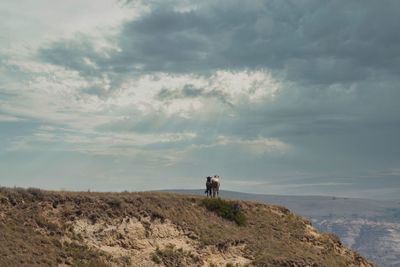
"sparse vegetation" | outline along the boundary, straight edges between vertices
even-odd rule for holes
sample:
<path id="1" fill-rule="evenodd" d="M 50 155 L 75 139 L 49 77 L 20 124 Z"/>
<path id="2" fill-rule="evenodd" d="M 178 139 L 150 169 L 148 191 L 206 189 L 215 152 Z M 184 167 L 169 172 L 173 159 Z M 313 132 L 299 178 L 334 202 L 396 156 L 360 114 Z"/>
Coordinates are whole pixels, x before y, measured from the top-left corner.
<path id="1" fill-rule="evenodd" d="M 73 266 L 76 267 L 111 267 L 110 265 L 101 260 L 93 259 L 95 260 L 89 260 L 88 262 L 82 261 L 74 262 Z"/>
<path id="2" fill-rule="evenodd" d="M 227 201 L 220 198 L 207 198 L 203 199 L 202 204 L 209 210 L 215 213 L 224 218 L 235 222 L 240 226 L 244 226 L 246 223 L 246 216 L 241 212 L 239 204 L 236 202 Z"/>
<path id="3" fill-rule="evenodd" d="M 45 217 L 38 215 L 39 216 L 35 216 L 35 220 L 38 226 L 42 228 L 44 228 L 50 231 L 54 232 L 58 230 L 58 225 L 52 222 L 49 222 Z"/>
<path id="4" fill-rule="evenodd" d="M 184 266 L 196 266 L 204 264 L 211 266 L 242 266 L 248 264 L 252 266 L 362 266 L 371 266 L 357 254 L 342 247 L 335 236 L 324 234 L 311 234 L 306 220 L 294 215 L 284 207 L 241 201 L 231 201 L 220 199 L 205 199 L 200 197 L 161 193 L 136 193 L 52 192 L 36 189 L 8 188 L 0 187 L 0 266 L 106 266 L 136 266 L 135 256 L 148 250 L 145 265 Z M 132 240 L 142 228 L 142 240 L 145 248 L 138 247 Z M 150 248 L 151 244 L 146 241 L 154 235 L 162 242 Z M 140 228 L 134 227 L 130 236 L 125 235 L 126 227 L 135 224 Z M 211 250 L 217 258 L 223 259 L 218 264 L 209 259 Z M 172 238 L 178 238 L 177 246 L 164 244 Z M 155 224 L 163 230 L 153 232 Z M 86 227 L 92 236 L 88 236 L 88 232 L 82 231 L 82 227 Z M 242 257 L 243 262 L 237 262 L 238 257 Z M 236 257 L 226 258 L 228 254 Z M 106 238 L 95 239 L 102 236 Z"/>
<path id="5" fill-rule="evenodd" d="M 164 249 L 157 248 L 155 252 L 153 253 L 152 258 L 153 261 L 158 264 L 162 264 L 168 267 L 181 266 L 194 265 L 192 264 L 199 265 L 204 263 L 199 257 L 195 255 L 191 252 L 185 251 L 181 248 L 177 248 L 172 244 L 168 244 Z"/>

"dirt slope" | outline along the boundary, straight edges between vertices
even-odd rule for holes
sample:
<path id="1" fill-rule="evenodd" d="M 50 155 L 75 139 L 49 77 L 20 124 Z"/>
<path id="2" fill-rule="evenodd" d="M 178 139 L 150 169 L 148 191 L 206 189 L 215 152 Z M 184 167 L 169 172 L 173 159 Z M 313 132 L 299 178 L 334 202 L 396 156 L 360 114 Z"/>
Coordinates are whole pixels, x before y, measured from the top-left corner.
<path id="1" fill-rule="evenodd" d="M 51 192 L 34 189 L 14 189 L 0 188 L 0 266 L 169 266 L 374 266 L 356 253 L 344 247 L 336 237 L 332 235 L 318 233 L 306 220 L 291 213 L 284 207 L 248 202 L 239 202 L 236 206 L 246 217 L 246 225 L 240 226 L 234 222 L 223 218 L 206 208 L 201 197 L 180 195 L 165 193 L 87 193 Z"/>

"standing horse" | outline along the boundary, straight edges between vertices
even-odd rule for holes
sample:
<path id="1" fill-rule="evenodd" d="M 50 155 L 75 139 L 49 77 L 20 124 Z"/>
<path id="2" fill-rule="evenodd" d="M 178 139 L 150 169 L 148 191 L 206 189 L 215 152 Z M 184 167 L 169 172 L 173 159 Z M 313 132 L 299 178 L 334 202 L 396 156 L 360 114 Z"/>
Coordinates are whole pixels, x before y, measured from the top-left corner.
<path id="1" fill-rule="evenodd" d="M 217 196 L 218 198 L 219 194 L 220 180 L 220 177 L 216 175 L 214 175 L 211 179 L 211 185 L 212 197 L 216 197 Z"/>
<path id="2" fill-rule="evenodd" d="M 206 189 L 204 193 L 208 194 L 207 195 L 207 197 L 212 196 L 212 185 L 211 181 L 212 177 L 210 176 L 207 177 L 206 185 Z"/>

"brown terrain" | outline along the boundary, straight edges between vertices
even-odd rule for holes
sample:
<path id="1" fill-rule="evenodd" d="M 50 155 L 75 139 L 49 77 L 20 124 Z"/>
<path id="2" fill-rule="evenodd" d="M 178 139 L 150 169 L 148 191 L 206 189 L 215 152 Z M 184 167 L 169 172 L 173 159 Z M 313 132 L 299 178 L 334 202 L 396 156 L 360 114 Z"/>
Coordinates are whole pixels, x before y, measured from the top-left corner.
<path id="1" fill-rule="evenodd" d="M 355 252 L 344 247 L 336 236 L 317 232 L 307 220 L 293 214 L 287 209 L 283 207 L 244 201 L 207 200 L 201 197 L 164 193 L 104 193 L 74 192 L 53 192 L 34 189 L 0 188 L 0 266 L 192 266 L 358 266 L 363 267 L 374 266 Z"/>

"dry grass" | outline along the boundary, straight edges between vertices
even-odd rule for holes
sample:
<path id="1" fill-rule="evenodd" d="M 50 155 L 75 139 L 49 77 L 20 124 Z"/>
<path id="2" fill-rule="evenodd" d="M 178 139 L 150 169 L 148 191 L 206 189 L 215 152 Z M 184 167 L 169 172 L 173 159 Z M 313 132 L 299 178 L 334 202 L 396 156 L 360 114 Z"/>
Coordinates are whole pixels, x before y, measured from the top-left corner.
<path id="1" fill-rule="evenodd" d="M 201 266 L 204 262 L 197 256 L 190 252 L 185 251 L 181 248 L 177 248 L 173 245 L 169 245 L 162 249 L 158 248 L 155 251 L 152 256 L 152 260 L 157 264 L 162 264 L 168 267 L 180 266 L 197 265 Z"/>
<path id="2" fill-rule="evenodd" d="M 214 212 L 210 212 L 204 204 L 202 197 L 162 193 L 99 193 L 77 192 L 52 192 L 35 189 L 18 189 L 0 188 L 0 266 L 56 266 L 60 264 L 79 266 L 129 266 L 133 264 L 127 259 L 114 257 L 99 250 L 86 247 L 81 236 L 74 234 L 70 227 L 71 222 L 84 219 L 94 224 L 98 221 L 106 222 L 117 219 L 149 217 L 150 221 L 157 220 L 162 222 L 167 219 L 184 231 L 195 235 L 202 246 L 212 246 L 222 253 L 232 246 L 244 245 L 248 257 L 252 258 L 252 266 L 360 266 L 361 262 L 369 266 L 364 260 L 354 253 L 341 247 L 340 242 L 330 235 L 322 235 L 318 238 L 306 232 L 309 222 L 291 213 L 286 208 L 250 202 L 239 202 L 241 215 L 247 219 L 245 226 L 239 226 L 237 222 L 226 220 Z M 153 255 L 153 260 L 165 266 L 177 266 L 184 261 L 186 265 L 201 265 L 202 259 L 198 258 L 186 251 L 174 247 L 158 249 Z M 70 238 L 69 242 L 64 242 L 65 237 Z"/>

